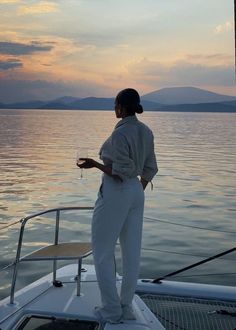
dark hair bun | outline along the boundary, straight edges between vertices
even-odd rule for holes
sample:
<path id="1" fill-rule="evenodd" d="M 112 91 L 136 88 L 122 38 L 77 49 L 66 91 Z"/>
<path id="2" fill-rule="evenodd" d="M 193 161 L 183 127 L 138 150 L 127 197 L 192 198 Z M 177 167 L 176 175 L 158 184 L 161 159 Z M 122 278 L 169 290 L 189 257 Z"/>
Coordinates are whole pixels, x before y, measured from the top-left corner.
<path id="1" fill-rule="evenodd" d="M 143 108 L 141 104 L 138 104 L 137 106 L 136 113 L 140 114 L 143 113 Z"/>
<path id="2" fill-rule="evenodd" d="M 142 112 L 143 114 L 143 108 L 141 104 L 140 103 L 140 97 L 138 93 L 135 89 L 131 88 L 127 88 L 121 91 L 120 91 L 116 97 L 116 98 L 115 102 L 120 105 L 124 107 L 127 114 L 131 115 L 135 115 L 135 113 L 141 114 Z"/>

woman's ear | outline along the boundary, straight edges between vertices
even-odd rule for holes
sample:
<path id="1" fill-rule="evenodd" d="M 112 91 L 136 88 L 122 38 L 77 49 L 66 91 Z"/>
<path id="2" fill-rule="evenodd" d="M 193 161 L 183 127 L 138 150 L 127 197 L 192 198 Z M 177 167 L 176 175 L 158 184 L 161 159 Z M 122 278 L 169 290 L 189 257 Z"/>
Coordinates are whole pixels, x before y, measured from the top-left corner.
<path id="1" fill-rule="evenodd" d="M 122 113 L 122 109 L 121 105 L 118 105 L 118 113 L 121 117 Z"/>
<path id="2" fill-rule="evenodd" d="M 120 104 L 117 104 L 115 108 L 117 118 L 121 118 L 122 116 L 122 108 Z"/>

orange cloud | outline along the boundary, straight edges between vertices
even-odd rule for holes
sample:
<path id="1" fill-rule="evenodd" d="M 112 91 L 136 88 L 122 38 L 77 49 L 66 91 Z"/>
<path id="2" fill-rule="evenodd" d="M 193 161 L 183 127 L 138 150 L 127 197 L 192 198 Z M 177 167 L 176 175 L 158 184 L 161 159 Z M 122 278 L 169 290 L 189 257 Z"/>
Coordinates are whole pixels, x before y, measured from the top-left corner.
<path id="1" fill-rule="evenodd" d="M 37 14 L 41 14 L 54 12 L 58 11 L 58 7 L 56 3 L 45 1 L 40 1 L 40 2 L 30 6 L 20 6 L 18 9 L 18 15 L 24 15 Z"/>
<path id="2" fill-rule="evenodd" d="M 5 4 L 18 3 L 22 1 L 20 0 L 0 0 L 0 4 Z"/>
<path id="3" fill-rule="evenodd" d="M 217 33 L 217 34 L 229 31 L 232 31 L 233 29 L 233 23 L 232 23 L 229 21 L 226 22 L 215 27 L 215 33 Z"/>

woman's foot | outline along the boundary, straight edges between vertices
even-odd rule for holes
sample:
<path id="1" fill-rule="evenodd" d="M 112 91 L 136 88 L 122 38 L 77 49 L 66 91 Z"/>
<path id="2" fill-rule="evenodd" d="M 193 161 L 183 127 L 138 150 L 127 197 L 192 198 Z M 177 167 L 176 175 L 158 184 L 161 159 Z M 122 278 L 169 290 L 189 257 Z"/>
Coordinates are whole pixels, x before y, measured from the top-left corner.
<path id="1" fill-rule="evenodd" d="M 107 322 L 113 324 L 123 323 L 122 322 L 122 313 L 116 314 L 109 314 L 104 308 L 100 307 L 95 307 L 94 310 L 95 314 L 101 322 Z"/>
<path id="2" fill-rule="evenodd" d="M 131 305 L 122 305 L 122 309 L 123 317 L 124 320 L 136 320 L 136 317 L 133 310 Z"/>

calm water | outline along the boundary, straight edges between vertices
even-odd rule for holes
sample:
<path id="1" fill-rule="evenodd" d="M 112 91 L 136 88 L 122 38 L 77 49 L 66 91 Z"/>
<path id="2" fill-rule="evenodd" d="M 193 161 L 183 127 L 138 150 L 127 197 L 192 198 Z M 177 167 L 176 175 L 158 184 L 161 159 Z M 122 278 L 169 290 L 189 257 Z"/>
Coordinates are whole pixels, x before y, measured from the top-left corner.
<path id="1" fill-rule="evenodd" d="M 156 151 L 159 167 L 159 175 L 153 180 L 154 190 L 146 189 L 146 202 L 141 273 L 141 277 L 157 277 L 198 261 L 205 257 L 218 253 L 235 246 L 236 184 L 236 114 L 206 113 L 181 113 L 147 112 L 140 117 L 151 127 L 155 135 Z M 100 173 L 94 169 L 85 171 L 85 180 L 79 180 L 79 171 L 74 164 L 77 147 L 81 146 L 89 148 L 89 156 L 97 158 L 97 152 L 104 139 L 108 137 L 117 121 L 112 112 L 92 111 L 48 111 L 0 110 L 0 226 L 19 219 L 26 215 L 57 206 L 93 206 L 95 201 L 100 181 Z M 182 280 L 235 285 L 235 275 L 222 276 L 221 273 L 236 273 L 235 253 L 185 273 L 175 280 Z M 68 212 L 62 214 L 60 240 L 64 241 L 80 239 L 88 241 L 90 233 L 91 212 L 76 213 Z M 23 253 L 27 253 L 36 248 L 44 246 L 52 239 L 54 218 L 48 216 L 38 218 L 30 223 L 26 228 Z M 0 231 L 0 269 L 11 262 L 15 255 L 19 224 Z M 24 263 L 19 270 L 18 288 L 46 273 L 51 272 L 51 264 L 46 263 Z M 0 297 L 8 295 L 11 270 L 0 272 Z M 179 225 L 208 228 L 213 230 L 203 230 Z M 120 269 L 119 246 L 117 249 L 118 269 Z M 155 221 L 146 218 L 158 219 L 165 222 Z M 180 225 L 169 224 L 173 222 Z"/>

